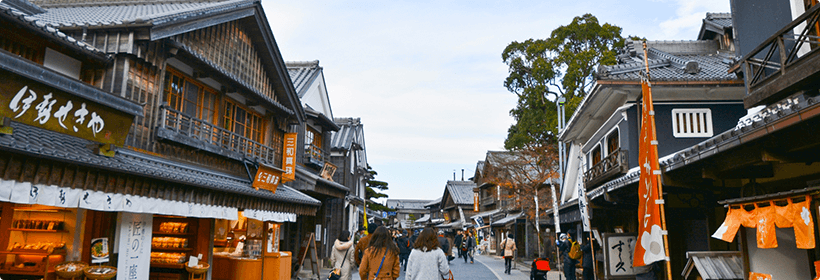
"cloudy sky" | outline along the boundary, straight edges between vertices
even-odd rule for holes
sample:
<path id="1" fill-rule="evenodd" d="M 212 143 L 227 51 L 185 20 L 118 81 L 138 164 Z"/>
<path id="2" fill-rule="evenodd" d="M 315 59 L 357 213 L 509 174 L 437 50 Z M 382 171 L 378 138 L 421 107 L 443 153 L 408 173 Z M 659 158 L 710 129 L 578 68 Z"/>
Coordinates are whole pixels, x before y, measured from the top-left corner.
<path id="1" fill-rule="evenodd" d="M 502 150 L 507 130 L 513 121 L 508 112 L 515 106 L 516 97 L 502 86 L 508 71 L 500 56 L 509 42 L 546 37 L 556 27 L 570 23 L 573 17 L 588 13 L 595 15 L 599 20 L 622 27 L 624 35 L 634 35 L 653 40 L 694 40 L 707 12 L 729 12 L 729 0 L 565 1 L 426 1 L 422 0 L 362 1 L 278 1 L 264 0 L 263 5 L 282 55 L 286 61 L 318 60 L 323 68 L 334 117 L 360 117 L 364 124 L 368 162 L 379 173 L 376 179 L 388 182 L 390 198 L 434 199 L 441 196 L 447 180 L 452 180 L 454 172 L 460 181 L 463 168 L 466 178 L 472 177 L 478 161 L 483 160 L 488 150 Z"/>

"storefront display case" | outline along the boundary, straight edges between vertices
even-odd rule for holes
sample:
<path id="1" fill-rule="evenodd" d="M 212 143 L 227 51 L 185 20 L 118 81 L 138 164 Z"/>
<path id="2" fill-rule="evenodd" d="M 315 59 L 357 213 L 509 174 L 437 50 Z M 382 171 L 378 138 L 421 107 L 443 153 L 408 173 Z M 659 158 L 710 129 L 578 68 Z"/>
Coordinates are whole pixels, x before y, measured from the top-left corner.
<path id="1" fill-rule="evenodd" d="M 56 265 L 65 261 L 72 242 L 76 215 L 76 210 L 53 207 L 22 205 L 3 203 L 1 209 L 0 217 L 10 221 L 3 221 L 0 225 L 8 230 L 0 238 L 0 244 L 7 244 L 0 253 L 0 274 L 5 279 L 11 279 L 33 277 L 47 279 L 56 279 L 55 270 Z"/>
<path id="2" fill-rule="evenodd" d="M 189 218 L 170 216 L 165 216 L 155 215 L 153 221 L 153 225 L 151 253 L 151 268 L 150 279 L 165 280 L 181 280 L 188 279 L 188 274 L 184 266 L 191 256 L 205 255 L 202 257 L 207 257 L 207 251 L 209 246 L 207 238 L 202 238 L 198 236 L 204 231 L 205 237 L 210 231 L 206 229 L 211 225 L 205 219 Z M 202 260 L 202 262 L 207 262 L 207 260 Z"/>

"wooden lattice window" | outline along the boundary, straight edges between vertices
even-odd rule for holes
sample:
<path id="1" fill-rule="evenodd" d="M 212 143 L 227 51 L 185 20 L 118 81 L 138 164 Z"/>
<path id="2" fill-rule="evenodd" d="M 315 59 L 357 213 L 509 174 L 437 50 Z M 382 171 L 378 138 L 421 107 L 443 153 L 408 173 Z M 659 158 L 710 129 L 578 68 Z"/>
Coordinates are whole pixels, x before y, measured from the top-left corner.
<path id="1" fill-rule="evenodd" d="M 678 138 L 697 137 L 711 137 L 714 133 L 712 127 L 712 118 L 710 109 L 672 109 L 672 118 L 673 136 Z"/>
<path id="2" fill-rule="evenodd" d="M 218 94 L 212 89 L 178 72 L 169 69 L 165 79 L 165 94 L 170 107 L 187 115 L 193 117 L 212 123 L 216 123 L 216 118 L 218 99 Z"/>
<path id="3" fill-rule="evenodd" d="M 263 143 L 264 120 L 261 115 L 240 105 L 236 102 L 230 99 L 226 99 L 226 104 L 225 108 L 224 121 L 225 128 L 233 132 L 260 143 Z"/>

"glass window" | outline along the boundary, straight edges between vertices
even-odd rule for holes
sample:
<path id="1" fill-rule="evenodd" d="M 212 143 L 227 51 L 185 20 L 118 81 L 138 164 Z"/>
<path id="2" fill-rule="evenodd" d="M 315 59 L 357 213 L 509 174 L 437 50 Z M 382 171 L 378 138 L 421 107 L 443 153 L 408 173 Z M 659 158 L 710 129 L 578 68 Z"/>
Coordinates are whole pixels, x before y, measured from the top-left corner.
<path id="1" fill-rule="evenodd" d="M 166 99 L 170 107 L 188 116 L 200 119 L 210 123 L 216 123 L 217 95 L 215 91 L 195 81 L 191 78 L 170 69 L 165 78 L 166 89 L 165 90 Z"/>
<path id="2" fill-rule="evenodd" d="M 226 102 L 224 121 L 225 128 L 235 133 L 260 143 L 264 143 L 263 140 L 262 133 L 264 125 L 263 117 L 259 114 L 251 110 L 246 109 L 231 99 L 227 99 Z"/>
<path id="3" fill-rule="evenodd" d="M 611 132 L 607 139 L 607 142 L 608 154 L 611 154 L 618 150 L 620 146 L 619 143 L 619 132 L 616 128 L 615 130 Z"/>
<path id="4" fill-rule="evenodd" d="M 600 162 L 602 158 L 601 146 L 599 145 L 592 150 L 591 154 L 591 163 L 590 168 Z"/>

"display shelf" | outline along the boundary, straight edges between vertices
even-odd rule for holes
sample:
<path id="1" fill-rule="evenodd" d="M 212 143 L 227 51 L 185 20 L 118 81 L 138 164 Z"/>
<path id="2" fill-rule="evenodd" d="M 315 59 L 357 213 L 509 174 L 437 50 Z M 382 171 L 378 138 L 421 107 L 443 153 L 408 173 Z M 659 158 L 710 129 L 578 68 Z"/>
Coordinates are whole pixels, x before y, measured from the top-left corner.
<path id="1" fill-rule="evenodd" d="M 184 265 L 182 264 L 176 264 L 158 263 L 151 263 L 150 265 L 151 267 L 160 268 L 182 269 L 184 269 Z"/>
<path id="2" fill-rule="evenodd" d="M 31 232 L 51 233 L 68 233 L 68 231 L 66 230 L 57 230 L 37 229 L 26 229 L 10 228 L 9 231 Z"/>
<path id="3" fill-rule="evenodd" d="M 152 232 L 152 235 L 157 236 L 157 235 L 168 236 L 193 236 L 196 234 L 194 233 L 179 233 L 161 232 Z"/>
<path id="4" fill-rule="evenodd" d="M 192 248 L 170 248 L 156 247 L 152 247 L 152 251 L 163 252 L 184 252 L 191 251 L 194 249 Z"/>

